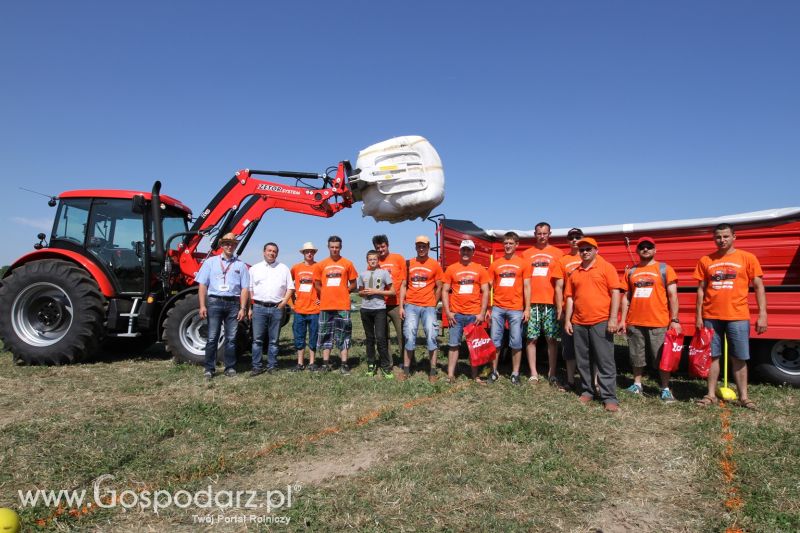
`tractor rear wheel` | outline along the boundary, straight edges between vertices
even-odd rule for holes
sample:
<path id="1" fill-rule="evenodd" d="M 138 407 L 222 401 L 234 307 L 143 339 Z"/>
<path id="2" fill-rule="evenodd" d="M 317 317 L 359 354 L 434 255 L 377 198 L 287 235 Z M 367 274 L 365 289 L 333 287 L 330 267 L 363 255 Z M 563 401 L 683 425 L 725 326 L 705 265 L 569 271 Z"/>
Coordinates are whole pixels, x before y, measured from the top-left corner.
<path id="1" fill-rule="evenodd" d="M 199 318 L 199 296 L 195 293 L 190 293 L 176 302 L 167 313 L 163 329 L 162 339 L 165 343 L 167 351 L 172 355 L 175 361 L 199 365 L 203 365 L 205 361 L 205 349 L 208 331 L 207 320 Z M 246 324 L 240 322 L 237 334 L 237 351 L 241 353 L 246 350 L 249 344 Z M 217 353 L 217 361 L 222 361 L 224 356 L 224 325 L 220 335 Z"/>
<path id="2" fill-rule="evenodd" d="M 105 300 L 95 280 L 83 269 L 71 262 L 55 259 L 45 259 L 28 263 L 14 270 L 11 275 L 4 279 L 0 288 L 0 333 L 6 348 L 12 352 L 16 362 L 27 364 L 65 364 L 77 362 L 94 354 L 105 334 L 104 321 Z"/>

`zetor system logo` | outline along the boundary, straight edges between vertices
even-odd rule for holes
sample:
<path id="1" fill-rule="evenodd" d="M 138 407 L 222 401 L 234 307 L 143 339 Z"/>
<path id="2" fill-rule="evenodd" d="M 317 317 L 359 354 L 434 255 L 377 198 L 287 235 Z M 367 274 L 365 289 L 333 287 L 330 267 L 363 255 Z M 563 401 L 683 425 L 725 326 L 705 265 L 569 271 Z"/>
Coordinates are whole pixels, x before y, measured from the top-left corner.
<path id="1" fill-rule="evenodd" d="M 256 188 L 259 190 L 266 190 L 274 192 L 282 193 L 286 193 L 294 195 L 302 195 L 298 190 L 284 188 L 276 185 L 261 184 Z"/>

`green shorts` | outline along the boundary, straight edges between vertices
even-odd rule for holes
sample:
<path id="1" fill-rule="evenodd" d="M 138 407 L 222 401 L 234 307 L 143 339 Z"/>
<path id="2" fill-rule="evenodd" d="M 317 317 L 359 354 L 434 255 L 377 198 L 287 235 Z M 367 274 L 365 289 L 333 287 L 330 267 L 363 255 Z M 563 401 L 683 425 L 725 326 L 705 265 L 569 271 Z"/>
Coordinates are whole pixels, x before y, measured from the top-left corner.
<path id="1" fill-rule="evenodd" d="M 531 307 L 527 330 L 527 336 L 529 340 L 535 340 L 543 335 L 549 339 L 559 340 L 561 336 L 561 327 L 556 317 L 555 305 L 549 304 L 533 304 Z"/>

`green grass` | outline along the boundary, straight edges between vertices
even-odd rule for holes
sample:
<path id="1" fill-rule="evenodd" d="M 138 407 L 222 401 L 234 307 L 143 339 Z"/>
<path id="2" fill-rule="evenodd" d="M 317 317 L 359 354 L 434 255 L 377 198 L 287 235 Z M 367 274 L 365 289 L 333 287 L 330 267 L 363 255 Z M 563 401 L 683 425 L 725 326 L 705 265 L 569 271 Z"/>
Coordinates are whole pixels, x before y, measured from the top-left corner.
<path id="1" fill-rule="evenodd" d="M 478 387 L 461 378 L 454 390 L 442 381 L 431 385 L 422 371 L 405 383 L 365 377 L 364 347 L 356 343 L 350 356 L 361 362 L 351 376 L 280 373 L 250 378 L 245 375 L 203 382 L 201 368 L 173 364 L 157 346 L 147 354 L 118 352 L 103 355 L 92 363 L 66 367 L 17 367 L 6 352 L 0 358 L 0 505 L 19 509 L 27 530 L 196 530 L 192 515 L 209 513 L 201 509 L 172 507 L 159 513 L 106 509 L 72 517 L 42 505 L 20 509 L 18 489 L 90 489 L 94 478 L 113 473 L 112 489 L 199 491 L 211 485 L 217 490 L 268 490 L 299 486 L 291 508 L 274 512 L 292 520 L 286 530 L 439 531 L 493 530 L 512 531 L 586 531 L 590 530 L 719 531 L 736 526 L 749 531 L 800 531 L 800 434 L 796 431 L 800 393 L 795 389 L 753 384 L 751 394 L 761 411 L 730 410 L 735 477 L 727 486 L 719 463 L 724 453 L 720 409 L 699 409 L 690 401 L 702 395 L 703 383 L 680 377 L 672 384 L 680 403 L 668 407 L 659 403 L 655 381 L 645 381 L 646 398 L 620 395 L 622 413 L 608 416 L 598 406 L 582 407 L 573 395 L 561 393 L 544 384 L 514 388 L 506 378 L 494 386 Z M 290 328 L 283 328 L 281 367 L 293 365 Z M 724 506 L 728 485 L 737 489 L 743 504 L 732 511 Z M 221 513 L 231 517 L 253 512 L 231 509 Z M 356 312 L 354 339 L 363 338 Z M 421 348 L 417 354 L 424 370 L 426 359 Z M 250 524 L 251 530 L 267 530 L 270 526 Z M 626 387 L 631 379 L 621 374 L 619 384 Z M 248 370 L 245 357 L 239 370 Z"/>

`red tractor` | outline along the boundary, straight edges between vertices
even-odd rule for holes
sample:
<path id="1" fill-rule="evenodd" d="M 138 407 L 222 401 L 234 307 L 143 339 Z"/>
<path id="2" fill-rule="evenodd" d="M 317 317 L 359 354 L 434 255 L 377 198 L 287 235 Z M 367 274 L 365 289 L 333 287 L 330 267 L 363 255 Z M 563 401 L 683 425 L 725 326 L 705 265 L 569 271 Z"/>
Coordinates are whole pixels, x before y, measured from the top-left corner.
<path id="1" fill-rule="evenodd" d="M 275 171 L 241 170 L 234 175 L 189 227 L 192 217 L 190 209 L 176 199 L 160 194 L 161 183 L 156 182 L 150 193 L 114 190 L 78 190 L 65 192 L 58 196 L 58 207 L 49 243 L 43 233 L 35 250 L 14 262 L 4 275 L 0 289 L 0 335 L 17 362 L 32 364 L 60 364 L 76 362 L 93 354 L 106 337 L 164 339 L 167 349 L 177 361 L 203 362 L 206 337 L 205 322 L 199 318 L 197 288 L 194 278 L 205 258 L 219 253 L 217 238 L 230 231 L 242 237 L 237 252 L 241 254 L 266 211 L 274 208 L 328 218 L 360 199 L 359 181 L 346 160 L 322 174 Z M 265 181 L 255 176 L 278 176 L 297 180 L 293 186 Z M 210 252 L 200 254 L 196 249 L 204 238 L 210 239 Z M 322 180 L 322 187 L 306 185 L 311 180 Z"/>

